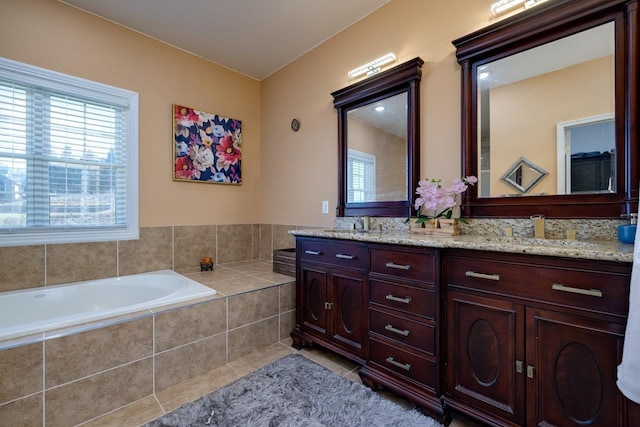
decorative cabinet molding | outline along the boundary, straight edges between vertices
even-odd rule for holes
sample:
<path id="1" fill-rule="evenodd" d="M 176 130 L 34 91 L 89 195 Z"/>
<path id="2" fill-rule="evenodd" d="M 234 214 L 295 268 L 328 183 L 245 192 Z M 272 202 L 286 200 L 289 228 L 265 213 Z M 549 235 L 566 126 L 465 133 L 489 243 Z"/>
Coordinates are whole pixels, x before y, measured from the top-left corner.
<path id="1" fill-rule="evenodd" d="M 336 242 L 320 239 L 297 239 L 296 250 L 297 257 L 296 316 L 296 327 L 291 333 L 294 347 L 298 349 L 305 345 L 319 344 L 353 360 L 364 363 L 367 352 L 367 337 L 368 323 L 366 315 L 367 295 L 367 282 L 366 269 L 368 264 L 366 245 L 352 242 Z"/>
<path id="2" fill-rule="evenodd" d="M 453 251 L 445 257 L 447 324 L 446 340 L 447 362 L 444 396 L 445 404 L 492 425 L 576 425 L 629 426 L 633 424 L 627 414 L 632 406 L 616 388 L 616 367 L 620 363 L 628 303 L 631 265 L 600 262 L 465 251 Z"/>

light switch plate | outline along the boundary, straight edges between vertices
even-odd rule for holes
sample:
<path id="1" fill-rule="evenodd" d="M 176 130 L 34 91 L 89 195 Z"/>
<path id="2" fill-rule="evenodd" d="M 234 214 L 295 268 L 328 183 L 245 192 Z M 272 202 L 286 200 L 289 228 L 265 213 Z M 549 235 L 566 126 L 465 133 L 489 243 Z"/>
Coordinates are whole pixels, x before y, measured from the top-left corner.
<path id="1" fill-rule="evenodd" d="M 327 214 L 329 210 L 329 202 L 327 201 L 322 201 L 322 212 L 323 214 Z"/>

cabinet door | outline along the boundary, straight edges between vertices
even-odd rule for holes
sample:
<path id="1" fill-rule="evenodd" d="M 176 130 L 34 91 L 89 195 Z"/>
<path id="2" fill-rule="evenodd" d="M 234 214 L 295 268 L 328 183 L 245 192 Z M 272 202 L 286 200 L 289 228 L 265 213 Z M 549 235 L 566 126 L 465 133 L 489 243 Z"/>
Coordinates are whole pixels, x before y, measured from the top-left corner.
<path id="1" fill-rule="evenodd" d="M 326 335 L 328 326 L 327 319 L 327 308 L 326 303 L 328 299 L 327 287 L 328 283 L 328 272 L 324 269 L 306 265 L 301 263 L 301 286 L 299 287 L 301 294 L 298 298 L 302 308 L 300 315 L 301 317 L 298 322 L 303 330 L 314 332 L 321 335 Z"/>
<path id="2" fill-rule="evenodd" d="M 357 354 L 364 356 L 364 343 L 366 342 L 368 329 L 367 316 L 366 276 L 355 273 L 345 273 L 338 271 L 333 271 L 331 276 L 333 296 L 332 300 L 334 303 L 331 307 L 331 312 L 333 339 Z"/>
<path id="3" fill-rule="evenodd" d="M 520 373 L 524 354 L 523 334 L 524 330 L 524 310 L 522 306 L 503 301 L 457 292 L 449 292 L 447 299 L 448 348 L 447 391 L 456 401 L 468 407 L 483 410 L 520 425 L 524 419 L 524 375 Z"/>
<path id="4" fill-rule="evenodd" d="M 624 329 L 622 325 L 602 322 L 556 312 L 527 308 L 527 363 L 533 368 L 527 380 L 528 425 L 579 426 L 624 426 L 623 417 L 623 398 L 616 386 L 616 368 L 621 359 Z"/>

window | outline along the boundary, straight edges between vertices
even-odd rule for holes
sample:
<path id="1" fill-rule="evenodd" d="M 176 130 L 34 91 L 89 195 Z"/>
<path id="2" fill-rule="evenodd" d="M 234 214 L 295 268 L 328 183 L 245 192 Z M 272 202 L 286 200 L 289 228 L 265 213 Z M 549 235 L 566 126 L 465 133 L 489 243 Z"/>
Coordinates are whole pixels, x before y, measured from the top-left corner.
<path id="1" fill-rule="evenodd" d="M 0 58 L 0 246 L 138 239 L 138 94 L 129 91 Z"/>
<path id="2" fill-rule="evenodd" d="M 348 196 L 347 200 L 351 202 L 364 202 L 375 201 L 375 156 L 354 150 L 348 149 Z"/>

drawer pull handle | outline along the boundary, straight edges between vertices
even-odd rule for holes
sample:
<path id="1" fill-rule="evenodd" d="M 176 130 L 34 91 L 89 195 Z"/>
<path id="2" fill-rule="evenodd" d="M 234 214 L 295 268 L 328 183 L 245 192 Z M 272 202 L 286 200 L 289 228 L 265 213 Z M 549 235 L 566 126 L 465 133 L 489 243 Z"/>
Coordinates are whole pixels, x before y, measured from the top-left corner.
<path id="1" fill-rule="evenodd" d="M 405 329 L 406 330 L 401 330 L 393 327 L 393 326 L 389 324 L 385 326 L 385 330 L 398 334 L 403 336 L 408 337 L 410 333 L 410 331 Z"/>
<path id="2" fill-rule="evenodd" d="M 409 304 L 412 302 L 412 298 L 410 297 L 400 298 L 390 294 L 385 296 L 386 299 L 391 301 L 398 302 L 402 303 Z"/>
<path id="3" fill-rule="evenodd" d="M 500 275 L 498 274 L 489 274 L 479 273 L 472 271 L 466 271 L 465 274 L 467 277 L 471 277 L 485 279 L 489 280 L 498 281 L 500 280 Z"/>
<path id="4" fill-rule="evenodd" d="M 555 283 L 551 286 L 553 290 L 572 293 L 590 296 L 602 298 L 603 296 L 603 291 L 596 289 L 584 289 L 566 286 L 562 284 Z"/>
<path id="5" fill-rule="evenodd" d="M 411 366 L 412 365 L 408 363 L 404 364 L 396 361 L 393 357 L 390 356 L 386 358 L 386 362 L 387 362 L 395 366 L 405 370 L 408 371 L 410 370 Z"/>
<path id="6" fill-rule="evenodd" d="M 412 267 L 409 265 L 404 265 L 396 264 L 392 262 L 387 262 L 385 265 L 386 267 L 396 269 L 408 271 Z"/>
<path id="7" fill-rule="evenodd" d="M 312 255 L 319 255 L 322 253 L 319 251 L 309 250 L 305 250 L 305 254 Z"/>
<path id="8" fill-rule="evenodd" d="M 355 257 L 354 255 L 344 254 L 338 253 L 337 255 L 336 253 L 336 258 L 349 260 L 353 260 Z"/>

